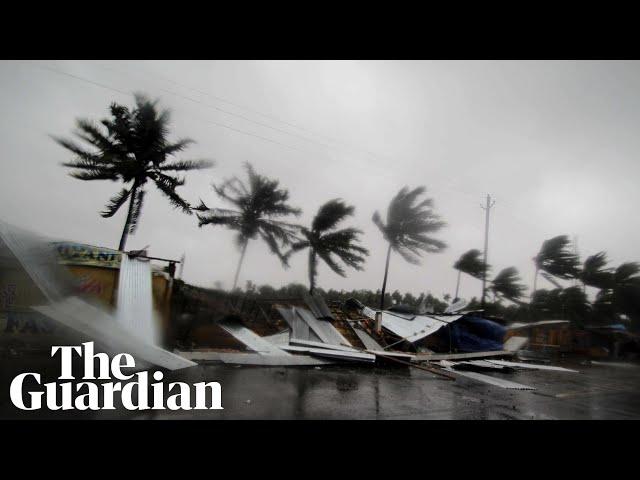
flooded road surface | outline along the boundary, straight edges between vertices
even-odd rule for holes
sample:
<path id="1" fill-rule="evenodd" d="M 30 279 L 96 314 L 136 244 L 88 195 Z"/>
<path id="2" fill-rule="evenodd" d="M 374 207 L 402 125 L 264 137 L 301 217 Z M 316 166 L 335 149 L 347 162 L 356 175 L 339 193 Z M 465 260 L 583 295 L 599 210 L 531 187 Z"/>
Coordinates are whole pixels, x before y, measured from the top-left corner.
<path id="1" fill-rule="evenodd" d="M 460 377 L 453 381 L 444 380 L 429 373 L 412 368 L 374 369 L 362 367 L 332 366 L 296 368 L 231 366 L 223 365 L 200 366 L 166 375 L 166 381 L 178 380 L 183 382 L 218 381 L 222 386 L 222 411 L 160 412 L 135 416 L 140 418 L 251 419 L 640 419 L 640 364 L 596 365 L 564 364 L 567 368 L 577 369 L 580 373 L 545 371 L 520 371 L 513 373 L 494 373 L 490 375 L 535 387 L 534 391 L 508 390 Z"/>
<path id="2" fill-rule="evenodd" d="M 129 411 L 120 406 L 111 411 L 20 411 L 9 402 L 8 388 L 10 380 L 20 372 L 31 371 L 46 373 L 47 381 L 54 381 L 59 374 L 55 369 L 46 370 L 45 365 L 51 366 L 50 360 L 44 357 L 40 363 L 31 365 L 6 361 L 0 371 L 4 392 L 0 404 L 0 418 L 160 419 L 474 419 L 640 419 L 640 365 L 627 363 L 603 364 L 560 363 L 566 367 L 576 369 L 581 373 L 534 370 L 489 374 L 496 377 L 534 387 L 533 391 L 504 389 L 459 376 L 453 382 L 427 372 L 410 367 L 378 368 L 342 365 L 315 367 L 261 367 L 218 365 L 200 365 L 177 371 L 164 373 L 165 386 L 174 381 L 193 383 L 215 380 L 221 384 L 223 410 L 159 411 Z"/>

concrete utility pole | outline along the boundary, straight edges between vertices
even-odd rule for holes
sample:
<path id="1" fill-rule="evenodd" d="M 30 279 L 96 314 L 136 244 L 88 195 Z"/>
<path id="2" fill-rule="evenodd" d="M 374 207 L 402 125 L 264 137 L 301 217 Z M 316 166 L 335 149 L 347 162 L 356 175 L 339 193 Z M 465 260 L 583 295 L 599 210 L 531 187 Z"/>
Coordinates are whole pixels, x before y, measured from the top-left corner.
<path id="1" fill-rule="evenodd" d="M 487 193 L 486 202 L 486 206 L 480 205 L 482 209 L 486 211 L 485 226 L 485 234 L 484 251 L 483 262 L 484 264 L 483 269 L 482 292 L 481 302 L 481 306 L 484 310 L 485 304 L 486 287 L 487 267 L 488 243 L 489 222 L 490 216 L 490 212 L 491 208 L 495 205 L 495 201 L 491 200 L 491 196 Z"/>

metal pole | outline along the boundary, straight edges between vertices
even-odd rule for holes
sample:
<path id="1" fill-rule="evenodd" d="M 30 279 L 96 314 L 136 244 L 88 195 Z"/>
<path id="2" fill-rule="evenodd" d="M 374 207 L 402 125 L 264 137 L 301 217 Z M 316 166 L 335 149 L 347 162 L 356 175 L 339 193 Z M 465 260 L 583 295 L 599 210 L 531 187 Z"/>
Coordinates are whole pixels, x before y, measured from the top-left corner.
<path id="1" fill-rule="evenodd" d="M 483 310 L 485 307 L 486 284 L 487 270 L 488 242 L 489 225 L 490 213 L 490 209 L 494 206 L 495 202 L 491 200 L 491 196 L 487 193 L 486 202 L 486 206 L 481 205 L 481 208 L 486 211 L 485 222 L 485 240 L 484 245 L 483 268 L 482 289 L 481 306 Z"/>

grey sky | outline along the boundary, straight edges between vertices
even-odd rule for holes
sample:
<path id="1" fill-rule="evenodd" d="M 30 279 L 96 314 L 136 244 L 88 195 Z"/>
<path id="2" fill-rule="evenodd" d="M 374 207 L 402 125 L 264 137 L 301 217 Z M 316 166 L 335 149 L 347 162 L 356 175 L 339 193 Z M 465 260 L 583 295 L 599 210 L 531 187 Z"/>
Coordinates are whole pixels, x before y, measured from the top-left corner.
<path id="1" fill-rule="evenodd" d="M 71 178 L 59 164 L 71 157 L 47 135 L 70 135 L 77 117 L 104 118 L 110 101 L 132 104 L 132 96 L 47 70 L 49 66 L 123 92 L 143 91 L 171 109 L 174 136 L 189 136 L 198 142 L 183 157 L 216 159 L 215 169 L 189 174 L 182 195 L 190 201 L 218 204 L 209 184 L 242 172 L 241 162 L 251 161 L 259 172 L 277 178 L 290 190 L 292 203 L 304 209 L 300 222 L 308 223 L 322 202 L 339 196 L 357 207 L 353 224 L 364 230 L 364 242 L 371 252 L 364 272 L 349 271 L 348 278 L 340 278 L 321 264 L 318 285 L 324 288 L 380 288 L 386 245 L 370 218 L 377 208 L 385 215 L 388 202 L 401 186 L 426 185 L 449 226 L 438 235 L 450 245 L 445 253 L 425 256 L 422 267 L 409 265 L 396 255 L 391 262 L 388 289 L 413 292 L 454 293 L 456 276 L 451 264 L 467 249 L 483 247 L 484 213 L 479 206 L 487 192 L 497 199 L 492 214 L 489 260 L 495 270 L 516 265 L 528 287 L 533 279 L 532 257 L 544 239 L 560 234 L 576 235 L 582 256 L 606 249 L 613 263 L 640 260 L 640 230 L 637 219 L 640 140 L 640 64 L 636 62 L 251 61 L 73 61 L 0 62 L 0 154 L 0 218 L 47 235 L 116 248 L 126 209 L 110 220 L 97 215 L 118 186 L 110 182 L 82 182 Z M 205 286 L 221 281 L 229 288 L 238 257 L 232 233 L 220 228 L 198 228 L 196 219 L 175 211 L 161 195 L 149 188 L 138 232 L 128 240 L 128 249 L 149 245 L 151 254 L 178 259 L 186 251 L 185 280 Z M 306 255 L 294 257 L 289 270 L 284 270 L 263 244 L 250 243 L 240 280 L 277 286 L 290 282 L 307 282 Z M 460 291 L 464 297 L 480 294 L 480 282 L 465 277 Z"/>

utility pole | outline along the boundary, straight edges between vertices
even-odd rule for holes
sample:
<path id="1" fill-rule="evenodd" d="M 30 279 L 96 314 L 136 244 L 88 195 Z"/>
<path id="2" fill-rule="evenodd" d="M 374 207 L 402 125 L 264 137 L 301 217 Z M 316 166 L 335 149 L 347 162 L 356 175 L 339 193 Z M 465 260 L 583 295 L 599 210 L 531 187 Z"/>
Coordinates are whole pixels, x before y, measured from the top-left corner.
<path id="1" fill-rule="evenodd" d="M 482 209 L 486 211 L 485 224 L 485 232 L 484 253 L 483 260 L 484 262 L 483 271 L 482 289 L 481 306 L 483 310 L 485 306 L 486 285 L 487 269 L 488 242 L 489 224 L 490 216 L 490 212 L 491 208 L 495 205 L 495 201 L 491 200 L 491 196 L 487 193 L 486 202 L 486 206 L 480 205 Z"/>

